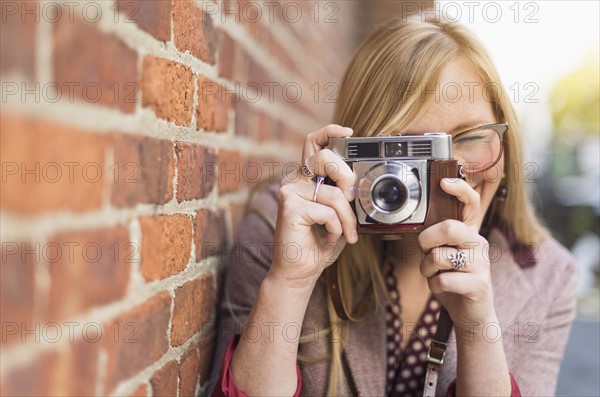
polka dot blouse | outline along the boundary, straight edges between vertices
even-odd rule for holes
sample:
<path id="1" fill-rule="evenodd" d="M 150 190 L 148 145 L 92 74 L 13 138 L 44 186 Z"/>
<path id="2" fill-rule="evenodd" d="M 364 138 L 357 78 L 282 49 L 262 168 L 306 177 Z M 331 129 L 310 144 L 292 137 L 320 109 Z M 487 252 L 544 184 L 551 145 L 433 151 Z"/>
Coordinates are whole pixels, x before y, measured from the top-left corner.
<path id="1" fill-rule="evenodd" d="M 386 278 L 386 284 L 393 302 L 386 309 L 387 349 L 387 367 L 386 394 L 391 397 L 418 396 L 422 395 L 427 364 L 426 359 L 428 349 L 435 333 L 440 310 L 440 304 L 432 294 L 415 327 L 402 327 L 400 298 L 397 291 L 397 281 L 392 266 L 388 266 Z M 404 331 L 411 333 L 403 351 L 400 349 Z"/>

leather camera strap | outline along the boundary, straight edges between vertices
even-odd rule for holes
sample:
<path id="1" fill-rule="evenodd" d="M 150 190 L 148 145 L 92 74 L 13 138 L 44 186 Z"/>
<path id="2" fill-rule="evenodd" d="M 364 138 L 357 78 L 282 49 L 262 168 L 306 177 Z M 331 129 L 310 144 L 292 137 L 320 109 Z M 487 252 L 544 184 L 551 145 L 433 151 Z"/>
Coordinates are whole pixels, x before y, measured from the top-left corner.
<path id="1" fill-rule="evenodd" d="M 440 315 L 438 320 L 436 332 L 427 353 L 427 359 L 428 363 L 423 394 L 424 397 L 434 397 L 435 395 L 440 367 L 443 363 L 447 347 L 447 342 L 452 329 L 453 323 L 446 309 L 442 306 L 440 311 Z"/>

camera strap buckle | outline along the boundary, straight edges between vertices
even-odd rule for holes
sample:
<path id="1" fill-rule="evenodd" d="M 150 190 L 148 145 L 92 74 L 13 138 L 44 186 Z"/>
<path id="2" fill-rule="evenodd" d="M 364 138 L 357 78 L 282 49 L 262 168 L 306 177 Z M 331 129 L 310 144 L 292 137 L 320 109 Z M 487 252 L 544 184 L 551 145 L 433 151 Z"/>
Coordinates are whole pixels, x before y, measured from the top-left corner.
<path id="1" fill-rule="evenodd" d="M 445 354 L 446 353 L 447 343 L 440 342 L 436 340 L 432 340 L 431 344 L 428 350 L 427 357 L 427 361 L 434 364 L 438 365 L 442 365 L 444 360 Z"/>
<path id="2" fill-rule="evenodd" d="M 436 390 L 440 366 L 443 364 L 447 346 L 447 340 L 452 329 L 453 323 L 446 309 L 442 305 L 435 335 L 428 350 L 427 357 L 428 362 L 423 393 L 423 397 L 434 397 Z"/>

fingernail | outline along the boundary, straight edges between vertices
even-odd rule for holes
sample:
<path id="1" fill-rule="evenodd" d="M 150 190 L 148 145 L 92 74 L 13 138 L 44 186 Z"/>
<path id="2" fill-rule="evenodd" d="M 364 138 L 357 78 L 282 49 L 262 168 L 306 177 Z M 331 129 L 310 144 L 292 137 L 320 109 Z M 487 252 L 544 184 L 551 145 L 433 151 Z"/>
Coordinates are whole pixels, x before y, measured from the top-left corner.
<path id="1" fill-rule="evenodd" d="M 348 132 L 353 132 L 353 129 L 349 127 L 344 127 L 344 129 Z"/>
<path id="2" fill-rule="evenodd" d="M 450 185 L 455 183 L 460 179 L 456 178 L 443 178 L 442 180 L 446 185 Z"/>
<path id="3" fill-rule="evenodd" d="M 352 233 L 351 238 L 352 236 L 352 240 L 354 243 L 358 241 L 358 235 L 357 230 L 354 230 Z"/>

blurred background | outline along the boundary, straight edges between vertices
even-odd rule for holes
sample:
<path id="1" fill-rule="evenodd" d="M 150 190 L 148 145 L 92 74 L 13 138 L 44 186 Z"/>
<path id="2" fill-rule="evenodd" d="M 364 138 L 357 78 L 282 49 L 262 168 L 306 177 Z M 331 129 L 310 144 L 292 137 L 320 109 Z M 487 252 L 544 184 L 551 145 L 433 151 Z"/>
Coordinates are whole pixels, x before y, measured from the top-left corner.
<path id="1" fill-rule="evenodd" d="M 354 49 L 376 25 L 423 9 L 470 27 L 484 43 L 493 58 L 525 130 L 527 161 L 520 170 L 534 192 L 539 211 L 554 236 L 574 253 L 580 270 L 578 313 L 561 370 L 557 394 L 572 396 L 600 396 L 600 305 L 599 284 L 600 262 L 600 13 L 598 1 L 249 1 L 151 0 L 19 1 L 1 0 L 0 45 L 0 153 L 3 173 L 0 194 L 0 234 L 2 260 L 0 270 L 0 395 L 113 395 L 117 396 L 200 395 L 204 392 L 214 346 L 230 339 L 213 333 L 222 267 L 252 188 L 262 181 L 277 179 L 298 165 L 299 146 L 305 134 L 330 122 L 341 74 Z"/>

